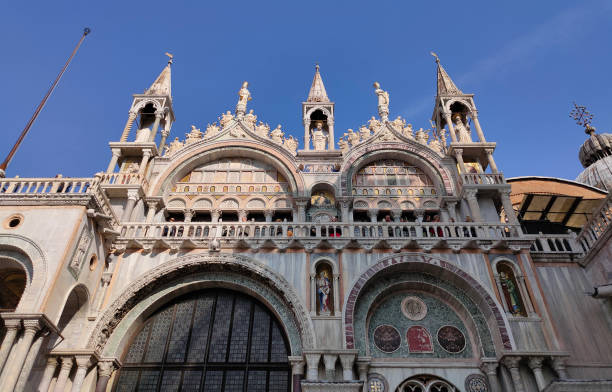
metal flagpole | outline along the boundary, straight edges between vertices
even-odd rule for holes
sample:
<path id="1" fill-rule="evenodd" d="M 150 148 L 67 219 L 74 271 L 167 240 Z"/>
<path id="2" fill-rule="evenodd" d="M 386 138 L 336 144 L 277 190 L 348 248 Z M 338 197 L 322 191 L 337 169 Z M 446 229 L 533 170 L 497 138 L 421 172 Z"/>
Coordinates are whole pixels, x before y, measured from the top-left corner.
<path id="1" fill-rule="evenodd" d="M 57 85 L 77 51 L 87 35 L 91 32 L 91 28 L 85 28 L 79 41 L 62 69 L 36 109 L 34 113 L 28 122 L 14 145 L 4 161 L 0 165 L 0 178 L 5 177 L 7 167 L 32 125 L 40 113 L 47 101 L 49 97 Z"/>

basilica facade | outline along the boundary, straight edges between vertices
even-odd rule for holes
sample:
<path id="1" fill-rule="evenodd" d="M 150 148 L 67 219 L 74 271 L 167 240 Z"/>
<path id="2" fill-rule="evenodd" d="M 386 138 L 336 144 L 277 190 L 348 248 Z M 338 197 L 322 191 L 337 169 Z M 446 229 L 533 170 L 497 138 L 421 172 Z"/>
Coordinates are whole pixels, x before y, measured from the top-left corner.
<path id="1" fill-rule="evenodd" d="M 353 113 L 354 128 L 335 132 L 335 103 L 328 97 L 318 65 L 302 111 L 304 137 L 301 141 L 258 119 L 248 105 L 252 97 L 247 81 L 240 88 L 236 105 L 202 130 L 195 126 L 185 132 L 170 129 L 175 120 L 171 91 L 171 60 L 144 94 L 135 94 L 124 129 L 110 145 L 111 158 L 105 171 L 88 178 L 0 178 L 0 390 L 5 391 L 313 391 L 438 392 L 609 391 L 612 387 L 612 323 L 609 224 L 612 219 L 612 208 L 605 184 L 588 182 L 596 165 L 609 156 L 612 137 L 591 133 L 580 154 L 587 172 L 577 181 L 538 177 L 505 178 L 493 159 L 496 143 L 486 139 L 473 94 L 462 93 L 436 58 L 437 90 L 430 129 L 417 128 L 391 113 L 390 93 L 374 82 L 372 104 L 377 99 L 378 116 L 369 117 Z"/>

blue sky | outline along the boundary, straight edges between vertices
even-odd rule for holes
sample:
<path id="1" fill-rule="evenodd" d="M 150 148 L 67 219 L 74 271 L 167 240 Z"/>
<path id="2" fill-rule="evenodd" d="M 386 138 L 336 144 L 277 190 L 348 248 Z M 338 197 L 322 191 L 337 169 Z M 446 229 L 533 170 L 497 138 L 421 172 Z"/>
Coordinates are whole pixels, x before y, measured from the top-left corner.
<path id="1" fill-rule="evenodd" d="M 315 62 L 319 62 L 329 97 L 336 103 L 336 136 L 363 123 L 377 112 L 372 83 L 378 80 L 391 97 L 391 118 L 401 115 L 416 128 L 428 128 L 435 95 L 435 63 L 429 52 L 436 51 L 450 75 L 464 92 L 474 94 L 486 140 L 498 142 L 495 158 L 506 176 L 539 175 L 574 179 L 582 169 L 577 158 L 578 148 L 587 137 L 568 116 L 573 100 L 591 109 L 598 132 L 612 132 L 612 78 L 611 74 L 612 2 L 602 1 L 493 2 L 323 1 L 295 2 L 169 2 L 165 1 L 37 2 L 10 2 L 3 6 L 1 29 L 3 56 L 0 65 L 4 86 L 0 99 L 3 123 L 3 159 L 79 38 L 84 25 L 93 29 L 9 167 L 6 176 L 90 176 L 105 169 L 110 158 L 109 141 L 118 141 L 131 103 L 131 94 L 146 90 L 166 63 L 165 51 L 175 54 L 172 83 L 176 120 L 171 135 L 183 138 L 192 123 L 203 129 L 224 111 L 234 109 L 241 82 L 248 79 L 253 100 L 249 104 L 260 119 L 302 139 L 301 102 L 305 100 L 313 75 Z"/>

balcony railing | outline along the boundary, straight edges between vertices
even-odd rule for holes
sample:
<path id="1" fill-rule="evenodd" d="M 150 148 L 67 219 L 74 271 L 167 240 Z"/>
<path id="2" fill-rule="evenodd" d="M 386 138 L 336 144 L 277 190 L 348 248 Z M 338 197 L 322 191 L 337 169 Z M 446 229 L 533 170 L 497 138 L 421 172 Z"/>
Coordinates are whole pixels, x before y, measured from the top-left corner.
<path id="1" fill-rule="evenodd" d="M 315 238 L 330 239 L 431 239 L 445 240 L 460 239 L 498 240 L 520 236 L 518 227 L 506 224 L 462 223 L 330 223 L 301 223 L 283 222 L 279 223 L 255 222 L 220 222 L 216 223 L 208 222 L 201 222 L 180 223 L 126 223 L 122 225 L 120 238 L 128 240 L 151 239 L 210 239 L 215 238 L 238 239 L 267 239 L 282 238 L 311 239 Z"/>
<path id="2" fill-rule="evenodd" d="M 101 184 L 104 185 L 118 186 L 123 185 L 141 185 L 146 193 L 148 186 L 148 182 L 144 176 L 140 174 L 136 173 L 105 173 L 101 175 Z"/>
<path id="3" fill-rule="evenodd" d="M 87 194 L 94 183 L 94 178 L 28 178 L 26 179 L 12 178 L 10 179 L 2 179 L 0 182 L 0 194 L 11 195 L 56 194 Z"/>
<path id="4" fill-rule="evenodd" d="M 578 236 L 577 241 L 581 245 L 583 252 L 588 253 L 592 247 L 593 248 L 598 240 L 605 232 L 612 221 L 612 199 L 609 195 L 598 210 L 593 213 L 591 217 Z"/>
<path id="5" fill-rule="evenodd" d="M 532 239 L 534 241 L 531 247 L 531 252 L 537 254 L 547 254 L 570 255 L 582 255 L 584 251 L 577 241 L 575 234 L 525 234 L 524 237 L 528 239 Z"/>
<path id="6" fill-rule="evenodd" d="M 467 185 L 501 185 L 505 184 L 505 180 L 502 173 L 466 173 L 461 175 L 462 184 Z"/>

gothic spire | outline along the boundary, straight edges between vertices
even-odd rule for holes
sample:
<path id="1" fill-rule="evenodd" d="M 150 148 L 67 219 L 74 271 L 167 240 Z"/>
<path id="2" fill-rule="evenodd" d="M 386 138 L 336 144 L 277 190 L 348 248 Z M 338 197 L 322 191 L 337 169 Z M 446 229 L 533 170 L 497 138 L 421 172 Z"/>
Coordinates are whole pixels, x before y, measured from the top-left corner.
<path id="1" fill-rule="evenodd" d="M 166 66 L 151 86 L 145 91 L 145 95 L 149 95 L 166 96 L 171 97 L 171 65 L 173 62 L 173 55 L 166 53 L 169 58 L 168 62 Z"/>
<path id="2" fill-rule="evenodd" d="M 459 90 L 443 67 L 442 66 L 438 57 L 434 52 L 431 52 L 432 56 L 434 56 L 436 60 L 437 66 L 437 95 L 452 95 L 463 94 L 462 90 Z"/>
<path id="3" fill-rule="evenodd" d="M 320 65 L 316 64 L 316 71 L 313 80 L 312 85 L 306 102 L 329 102 L 329 99 L 326 93 L 325 87 L 323 83 L 322 78 L 319 71 L 319 66 Z"/>

